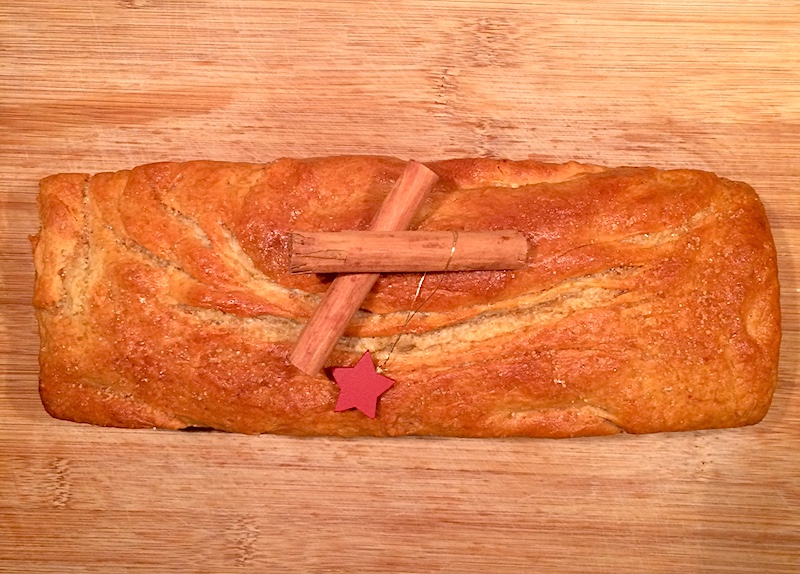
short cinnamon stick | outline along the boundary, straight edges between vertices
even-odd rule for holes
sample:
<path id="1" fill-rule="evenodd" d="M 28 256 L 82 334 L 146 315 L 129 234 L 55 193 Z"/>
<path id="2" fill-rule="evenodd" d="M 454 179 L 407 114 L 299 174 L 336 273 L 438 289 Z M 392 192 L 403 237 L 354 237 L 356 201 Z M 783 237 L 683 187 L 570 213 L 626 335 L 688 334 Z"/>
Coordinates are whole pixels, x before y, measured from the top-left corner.
<path id="1" fill-rule="evenodd" d="M 303 372 L 315 376 L 324 364 L 331 351 L 343 333 L 346 326 L 373 286 L 378 277 L 379 273 L 362 273 L 336 276 L 315 312 L 305 326 L 290 356 L 290 362 Z M 409 161 L 403 173 L 390 191 L 371 225 L 371 231 L 396 231 L 406 229 L 425 198 L 438 179 L 436 174 L 423 165 L 415 161 Z"/>
<path id="2" fill-rule="evenodd" d="M 366 231 L 344 231 L 340 232 L 296 232 L 292 234 L 292 245 L 290 267 L 291 273 L 336 273 L 403 272 L 518 269 L 525 265 L 527 257 L 527 242 L 523 234 L 517 231 L 488 231 L 484 232 L 450 231 L 408 231 L 388 232 Z"/>

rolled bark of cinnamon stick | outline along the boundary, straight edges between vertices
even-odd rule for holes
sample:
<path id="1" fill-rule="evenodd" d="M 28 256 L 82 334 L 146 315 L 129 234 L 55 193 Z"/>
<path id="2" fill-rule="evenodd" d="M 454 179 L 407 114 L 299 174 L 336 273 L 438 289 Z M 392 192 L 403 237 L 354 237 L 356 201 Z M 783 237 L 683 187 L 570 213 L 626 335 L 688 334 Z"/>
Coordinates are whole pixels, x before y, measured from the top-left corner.
<path id="1" fill-rule="evenodd" d="M 290 269 L 291 273 L 356 273 L 450 271 L 518 269 L 526 264 L 528 246 L 524 235 L 520 231 L 504 230 L 479 232 L 459 231 L 407 231 L 389 232 L 367 231 L 317 232 L 296 232 L 292 234 Z"/>
<path id="2" fill-rule="evenodd" d="M 289 359 L 294 366 L 307 374 L 316 375 L 323 366 L 333 348 L 343 333 L 348 323 L 371 289 L 380 273 L 341 274 L 335 278 L 318 307 L 302 331 Z M 404 171 L 386 198 L 371 225 L 372 231 L 396 231 L 406 229 L 438 178 L 436 174 L 422 164 L 412 160 L 408 162 Z"/>

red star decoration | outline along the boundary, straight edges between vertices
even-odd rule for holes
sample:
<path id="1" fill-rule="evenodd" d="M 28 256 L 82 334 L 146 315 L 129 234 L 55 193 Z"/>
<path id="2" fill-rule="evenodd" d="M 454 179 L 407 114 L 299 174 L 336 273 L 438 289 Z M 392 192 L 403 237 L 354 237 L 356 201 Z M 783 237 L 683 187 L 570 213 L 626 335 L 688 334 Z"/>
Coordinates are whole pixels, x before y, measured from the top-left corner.
<path id="1" fill-rule="evenodd" d="M 394 384 L 393 380 L 377 373 L 372 360 L 371 354 L 368 350 L 362 356 L 354 367 L 339 367 L 333 368 L 332 373 L 334 380 L 341 390 L 334 410 L 338 412 L 354 408 L 371 418 L 375 419 L 378 398 Z"/>

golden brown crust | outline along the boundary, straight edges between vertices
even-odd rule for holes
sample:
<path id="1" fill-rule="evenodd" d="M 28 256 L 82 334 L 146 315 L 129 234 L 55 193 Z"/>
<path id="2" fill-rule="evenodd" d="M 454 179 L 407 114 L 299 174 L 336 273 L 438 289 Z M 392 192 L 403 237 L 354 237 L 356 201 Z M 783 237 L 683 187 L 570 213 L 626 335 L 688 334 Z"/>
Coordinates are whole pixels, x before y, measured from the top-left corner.
<path id="1" fill-rule="evenodd" d="M 287 354 L 330 277 L 288 274 L 288 236 L 293 231 L 364 229 L 405 164 L 400 160 L 380 157 L 341 157 L 302 160 L 283 159 L 264 165 L 200 162 L 151 164 L 116 173 L 55 175 L 42 180 L 39 200 L 42 228 L 34 242 L 35 300 L 41 333 L 41 397 L 54 417 L 109 426 L 181 428 L 200 425 L 234 432 L 345 435 L 568 436 L 669 431 L 746 425 L 758 422 L 768 410 L 777 377 L 780 323 L 775 249 L 763 207 L 751 187 L 699 171 L 621 168 L 479 159 L 428 163 L 441 179 L 413 223 L 415 229 L 523 230 L 531 248 L 530 264 L 522 270 L 428 274 L 417 302 L 428 301 L 404 328 L 421 275 L 384 274 L 330 358 L 329 365 L 350 365 L 368 348 L 396 383 L 382 398 L 374 421 L 355 411 L 333 412 L 338 387 L 324 374 L 311 378 L 288 364 Z"/>

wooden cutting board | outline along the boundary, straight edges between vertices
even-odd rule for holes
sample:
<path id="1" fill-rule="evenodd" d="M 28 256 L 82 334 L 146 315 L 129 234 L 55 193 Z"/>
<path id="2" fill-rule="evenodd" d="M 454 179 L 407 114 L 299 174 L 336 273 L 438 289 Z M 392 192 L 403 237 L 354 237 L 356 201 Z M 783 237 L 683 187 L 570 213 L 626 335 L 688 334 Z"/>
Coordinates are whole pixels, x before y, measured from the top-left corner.
<path id="1" fill-rule="evenodd" d="M 0 14 L 0 572 L 39 572 L 786 572 L 800 572 L 800 99 L 800 7 L 796 1 L 494 2 L 468 1 L 320 2 L 109 0 L 3 0 Z M 27 236 L 37 230 L 35 202 L 37 179 L 54 172 L 116 170 L 158 160 L 199 158 L 252 161 L 345 153 L 387 154 L 422 160 L 461 156 L 486 156 L 705 169 L 753 184 L 766 203 L 779 253 L 784 332 L 778 391 L 768 417 L 758 426 L 736 430 L 572 440 L 316 439 L 103 429 L 51 420 L 42 409 L 37 394 L 37 334 L 30 302 L 33 274 Z"/>

